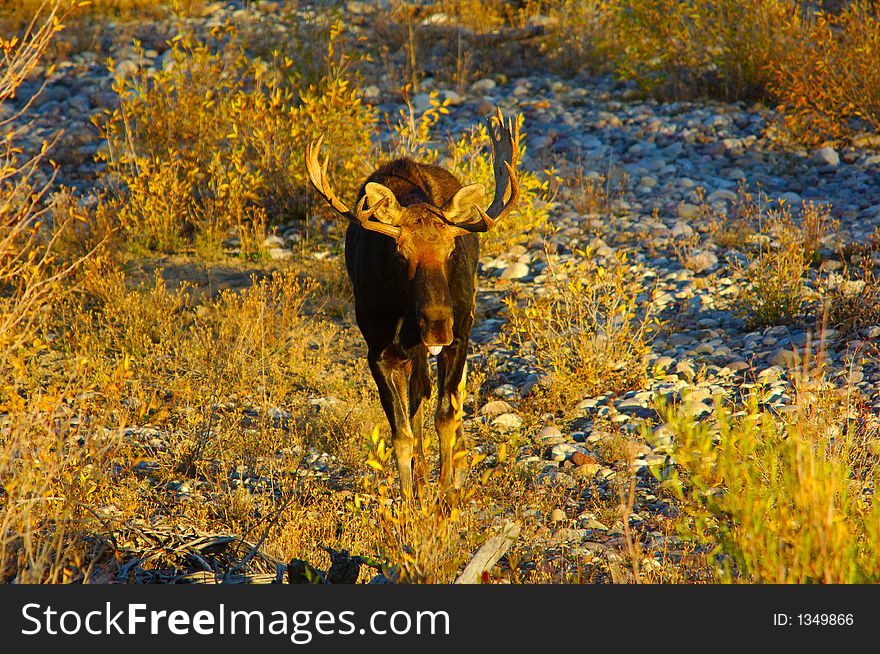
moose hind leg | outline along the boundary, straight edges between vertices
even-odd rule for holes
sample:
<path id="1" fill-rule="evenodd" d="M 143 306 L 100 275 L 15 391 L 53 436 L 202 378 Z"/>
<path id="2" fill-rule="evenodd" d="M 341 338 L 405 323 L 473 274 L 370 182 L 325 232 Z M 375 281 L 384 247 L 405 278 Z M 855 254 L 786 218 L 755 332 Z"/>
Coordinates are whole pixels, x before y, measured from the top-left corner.
<path id="1" fill-rule="evenodd" d="M 413 495 L 413 478 L 412 474 L 414 438 L 410 422 L 409 405 L 409 379 L 411 372 L 411 365 L 408 361 L 394 357 L 379 356 L 375 357 L 371 353 L 368 357 L 370 368 L 377 386 L 381 403 L 392 430 L 392 443 L 399 471 L 401 490 L 405 498 L 410 499 Z"/>
<path id="2" fill-rule="evenodd" d="M 457 503 L 457 491 L 463 487 L 466 471 L 466 445 L 463 427 L 463 408 L 466 397 L 466 353 L 467 341 L 456 348 L 445 348 L 438 361 L 439 394 L 435 421 L 440 443 L 440 470 L 441 486 L 447 501 L 451 505 Z"/>

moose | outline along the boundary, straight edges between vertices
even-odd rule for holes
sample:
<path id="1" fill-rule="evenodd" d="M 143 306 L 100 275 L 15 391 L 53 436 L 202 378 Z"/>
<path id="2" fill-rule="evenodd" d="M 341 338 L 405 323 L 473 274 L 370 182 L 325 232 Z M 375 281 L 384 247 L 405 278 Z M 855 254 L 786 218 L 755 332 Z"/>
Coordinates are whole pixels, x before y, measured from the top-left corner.
<path id="1" fill-rule="evenodd" d="M 476 276 L 479 253 L 479 233 L 487 231 L 512 211 L 520 195 L 516 171 L 520 136 L 516 120 L 505 119 L 499 108 L 496 116 L 487 119 L 492 148 L 495 187 L 493 200 L 486 210 L 481 209 L 486 187 L 478 183 L 463 185 L 445 169 L 403 157 L 377 168 L 361 187 L 354 213 L 336 196 L 327 177 L 329 154 L 321 164 L 319 157 L 323 136 L 306 148 L 306 168 L 313 186 L 335 211 L 350 220 L 345 237 L 345 262 L 354 293 L 356 322 L 368 347 L 368 363 L 392 432 L 392 443 L 403 495 L 410 500 L 427 481 L 426 443 L 423 437 L 423 409 L 431 394 L 428 354 L 437 357 L 438 396 L 434 423 L 439 436 L 441 489 L 446 503 L 454 505 L 465 478 L 465 441 L 462 423 L 469 338 L 475 315 Z"/>

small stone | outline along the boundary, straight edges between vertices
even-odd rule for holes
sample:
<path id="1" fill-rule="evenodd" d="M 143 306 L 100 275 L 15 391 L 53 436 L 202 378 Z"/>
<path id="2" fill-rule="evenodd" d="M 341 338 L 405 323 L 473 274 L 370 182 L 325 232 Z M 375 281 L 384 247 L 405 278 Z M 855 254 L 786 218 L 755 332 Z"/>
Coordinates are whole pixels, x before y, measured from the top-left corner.
<path id="1" fill-rule="evenodd" d="M 836 150 L 830 146 L 826 146 L 816 151 L 812 160 L 821 165 L 832 166 L 838 166 L 840 162 L 840 157 Z"/>
<path id="2" fill-rule="evenodd" d="M 573 445 L 565 443 L 558 443 L 547 449 L 545 453 L 545 458 L 552 461 L 561 462 L 568 460 L 575 450 Z"/>
<path id="3" fill-rule="evenodd" d="M 653 363 L 654 368 L 664 373 L 672 366 L 674 362 L 674 358 L 664 355 L 657 358 Z"/>
<path id="4" fill-rule="evenodd" d="M 694 231 L 692 227 L 683 221 L 679 220 L 674 225 L 670 231 L 670 235 L 673 237 L 688 237 L 693 235 Z"/>
<path id="5" fill-rule="evenodd" d="M 282 260 L 290 258 L 293 254 L 292 251 L 284 248 L 272 248 L 268 249 L 269 256 L 274 260 Z"/>
<path id="6" fill-rule="evenodd" d="M 596 476 L 601 468 L 600 463 L 588 463 L 575 467 L 571 474 L 578 479 L 591 479 Z"/>
<path id="7" fill-rule="evenodd" d="M 564 511 L 558 508 L 554 508 L 550 515 L 550 522 L 553 523 L 565 521 L 567 517 Z"/>
<path id="8" fill-rule="evenodd" d="M 563 472 L 553 469 L 543 471 L 537 478 L 536 483 L 540 486 L 556 486 L 564 488 L 571 488 L 576 485 L 577 481 L 569 475 Z"/>
<path id="9" fill-rule="evenodd" d="M 456 92 L 450 89 L 444 89 L 439 91 L 440 98 L 447 103 L 452 106 L 456 106 L 461 104 L 464 102 L 464 98 Z"/>
<path id="10" fill-rule="evenodd" d="M 677 333 L 671 335 L 667 340 L 667 344 L 672 347 L 677 347 L 687 345 L 693 342 L 694 338 L 688 334 L 681 333 Z"/>
<path id="11" fill-rule="evenodd" d="M 122 81 L 129 78 L 138 71 L 139 67 L 138 63 L 136 61 L 129 59 L 124 59 L 119 61 L 114 65 L 113 74 L 117 81 Z"/>
<path id="12" fill-rule="evenodd" d="M 774 366 L 779 366 L 788 369 L 793 368 L 798 364 L 800 357 L 793 351 L 789 349 L 779 349 L 772 354 L 769 359 L 770 364 Z"/>
<path id="13" fill-rule="evenodd" d="M 571 460 L 576 466 L 593 465 L 597 465 L 598 461 L 593 457 L 582 452 L 576 450 L 571 456 Z"/>
<path id="14" fill-rule="evenodd" d="M 689 267 L 696 273 L 702 273 L 716 266 L 718 262 L 718 257 L 713 252 L 706 250 L 702 250 L 691 255 L 689 263 Z"/>
<path id="15" fill-rule="evenodd" d="M 470 89 L 472 93 L 479 95 L 486 95 L 491 93 L 496 87 L 496 82 L 490 78 L 482 78 L 472 83 Z"/>
<path id="16" fill-rule="evenodd" d="M 501 279 L 512 280 L 521 279 L 528 276 L 530 273 L 529 267 L 525 264 L 520 262 L 514 262 L 506 267 L 501 274 Z"/>
<path id="17" fill-rule="evenodd" d="M 711 203 L 722 201 L 735 201 L 737 198 L 737 194 L 733 191 L 726 189 L 717 189 L 710 193 L 707 199 Z"/>
<path id="18" fill-rule="evenodd" d="M 507 413 L 511 413 L 513 411 L 513 407 L 508 402 L 501 400 L 487 402 L 480 410 L 480 414 L 486 416 L 496 416 Z"/>
<path id="19" fill-rule="evenodd" d="M 802 202 L 801 196 L 796 193 L 792 192 L 786 192 L 779 195 L 779 200 L 785 203 L 789 206 L 793 208 L 798 207 Z"/>
<path id="20" fill-rule="evenodd" d="M 557 427 L 553 426 L 547 426 L 540 431 L 536 436 L 536 440 L 541 441 L 550 441 L 563 438 L 563 434 Z"/>
<path id="21" fill-rule="evenodd" d="M 372 101 L 377 101 L 381 96 L 381 91 L 378 86 L 374 85 L 367 85 L 363 90 L 363 96 L 365 100 Z"/>
<path id="22" fill-rule="evenodd" d="M 582 529 L 592 530 L 607 531 L 608 527 L 602 523 L 592 516 L 586 516 L 580 518 L 579 524 Z"/>
<path id="23" fill-rule="evenodd" d="M 700 214 L 700 209 L 695 205 L 687 203 L 683 203 L 678 206 L 678 217 L 685 220 L 693 220 L 699 218 Z"/>
<path id="24" fill-rule="evenodd" d="M 588 245 L 588 250 L 598 257 L 609 258 L 613 256 L 614 252 L 603 239 L 597 237 L 592 239 Z"/>
<path id="25" fill-rule="evenodd" d="M 497 427 L 509 429 L 519 429 L 522 425 L 522 419 L 512 413 L 503 413 L 494 418 L 491 424 Z"/>
<path id="26" fill-rule="evenodd" d="M 681 379 L 688 382 L 692 381 L 695 375 L 695 372 L 692 365 L 687 361 L 681 361 L 676 364 L 674 371 L 677 376 Z"/>

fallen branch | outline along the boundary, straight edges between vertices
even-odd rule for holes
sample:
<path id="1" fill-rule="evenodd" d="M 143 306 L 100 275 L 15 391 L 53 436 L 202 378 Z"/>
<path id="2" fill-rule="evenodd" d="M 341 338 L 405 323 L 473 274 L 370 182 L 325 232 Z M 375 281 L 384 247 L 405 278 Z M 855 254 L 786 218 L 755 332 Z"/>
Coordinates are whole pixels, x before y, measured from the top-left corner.
<path id="1" fill-rule="evenodd" d="M 479 548 L 462 572 L 455 580 L 454 584 L 473 584 L 480 583 L 483 573 L 489 571 L 507 551 L 517 538 L 521 530 L 519 526 L 508 522 L 500 534 L 491 538 Z"/>

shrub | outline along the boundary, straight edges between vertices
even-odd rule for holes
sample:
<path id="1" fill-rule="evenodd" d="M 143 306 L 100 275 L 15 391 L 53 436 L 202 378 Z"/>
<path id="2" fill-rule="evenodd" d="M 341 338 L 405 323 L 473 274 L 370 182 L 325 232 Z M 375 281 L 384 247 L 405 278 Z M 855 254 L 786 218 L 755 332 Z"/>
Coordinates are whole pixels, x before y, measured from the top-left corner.
<path id="1" fill-rule="evenodd" d="M 89 520 L 84 502 L 105 479 L 113 436 L 84 438 L 102 432 L 98 419 L 83 432 L 71 419 L 92 389 L 83 384 L 78 370 L 67 370 L 61 381 L 46 388 L 34 388 L 25 381 L 33 366 L 45 365 L 48 345 L 43 331 L 46 315 L 65 295 L 64 283 L 93 252 L 92 248 L 70 262 L 61 258 L 55 248 L 69 230 L 71 220 L 56 214 L 52 230 L 45 227 L 56 206 L 49 196 L 55 169 L 48 160 L 49 142 L 36 153 L 21 152 L 16 141 L 19 131 L 10 128 L 19 113 L 0 119 L 5 135 L 0 156 L 0 386 L 0 582 L 69 582 L 89 575 Z M 0 38 L 5 66 L 0 71 L 0 105 L 13 97 L 21 82 L 33 72 L 69 13 L 57 2 L 43 4 L 22 37 Z"/>
<path id="2" fill-rule="evenodd" d="M 740 303 L 739 312 L 753 327 L 789 323 L 800 315 L 806 296 L 804 280 L 809 265 L 816 261 L 818 249 L 830 225 L 827 211 L 808 203 L 801 211 L 801 225 L 796 224 L 787 206 L 783 205 L 766 211 L 763 233 L 751 237 L 758 243 L 756 249 L 745 254 L 745 262 L 734 262 L 733 266 L 745 279 L 746 285 L 739 297 Z"/>
<path id="3" fill-rule="evenodd" d="M 306 84 L 290 58 L 276 56 L 271 63 L 248 59 L 232 26 L 212 30 L 213 44 L 195 42 L 184 36 L 172 43 L 172 66 L 151 76 L 141 71 L 116 86 L 121 98 L 120 106 L 98 122 L 109 143 L 109 167 L 122 191 L 120 224 L 132 238 L 151 248 L 173 249 L 199 233 L 212 242 L 231 229 L 259 236 L 260 227 L 268 221 L 282 221 L 303 216 L 310 203 L 310 193 L 302 158 L 305 146 L 323 133 L 333 145 L 333 177 L 343 193 L 351 191 L 363 176 L 371 147 L 370 135 L 375 119 L 373 111 L 362 103 L 359 90 L 350 76 L 349 58 L 334 47 L 341 28 L 337 25 L 330 29 L 325 76 L 313 84 Z"/>
<path id="4" fill-rule="evenodd" d="M 865 268 L 852 278 L 834 275 L 825 280 L 823 301 L 825 305 L 828 324 L 851 336 L 862 336 L 864 329 L 880 325 L 880 280 L 871 268 Z"/>
<path id="5" fill-rule="evenodd" d="M 744 2 L 729 0 L 710 3 L 698 2 L 622 0 L 618 8 L 616 37 L 623 46 L 615 60 L 618 73 L 626 78 L 634 79 L 645 90 L 673 97 L 685 97 L 701 93 L 719 94 L 731 99 L 760 95 L 764 92 L 767 79 L 766 66 L 782 53 L 796 24 L 796 8 L 794 3 L 783 0 L 751 0 Z"/>
<path id="6" fill-rule="evenodd" d="M 867 412 L 860 413 L 846 402 L 827 400 L 838 397 L 820 377 L 803 381 L 795 396 L 796 411 L 787 417 L 777 417 L 759 406 L 757 393 L 751 394 L 743 410 L 735 414 L 718 404 L 712 420 L 697 420 L 668 407 L 663 410 L 675 439 L 675 460 L 685 474 L 668 482 L 686 502 L 687 530 L 714 547 L 713 554 L 721 557 L 720 579 L 767 583 L 876 583 L 880 577 L 880 506 L 873 491 L 877 474 L 876 425 L 872 434 Z"/>
<path id="7" fill-rule="evenodd" d="M 567 74 L 574 74 L 585 68 L 592 71 L 609 72 L 613 69 L 613 59 L 624 46 L 618 39 L 619 32 L 617 3 L 612 1 L 586 2 L 579 0 L 557 0 L 548 4 L 547 11 L 550 22 L 541 46 L 552 65 Z"/>
<path id="8" fill-rule="evenodd" d="M 608 392 L 621 393 L 639 387 L 646 377 L 646 357 L 655 323 L 651 315 L 640 309 L 640 295 L 645 292 L 638 269 L 628 264 L 625 254 L 616 254 L 604 266 L 597 263 L 590 252 L 578 252 L 579 260 L 549 266 L 549 274 L 543 290 L 535 294 L 515 293 L 505 301 L 509 312 L 505 334 L 524 355 L 534 354 L 540 371 L 552 377 L 546 387 L 559 397 L 550 398 L 560 404 L 575 402 L 587 395 L 597 395 Z"/>
<path id="9" fill-rule="evenodd" d="M 0 126 L 4 133 L 0 154 L 0 370 L 6 366 L 8 357 L 21 345 L 34 336 L 34 329 L 44 307 L 49 306 L 60 292 L 60 283 L 81 261 L 66 262 L 59 260 L 54 250 L 55 243 L 69 227 L 69 220 L 56 220 L 53 229 L 46 229 L 45 222 L 54 209 L 49 194 L 55 178 L 56 166 L 47 157 L 53 143 L 44 142 L 38 153 L 23 152 L 16 142 L 21 133 L 12 126 L 22 114 L 22 110 L 0 119 Z M 43 5 L 44 11 L 35 14 L 30 29 L 21 37 L 0 38 L 4 66 L 0 73 L 0 105 L 12 98 L 21 83 L 33 72 L 70 12 L 61 10 L 59 2 Z"/>
<path id="10" fill-rule="evenodd" d="M 784 48 L 768 62 L 770 75 L 769 88 L 778 99 L 784 126 L 792 137 L 801 142 L 812 145 L 850 135 L 861 128 L 880 129 L 880 72 L 876 63 L 876 54 L 880 48 L 880 16 L 874 3 L 858 0 L 846 5 L 838 16 L 819 11 L 802 24 L 795 47 Z"/>

